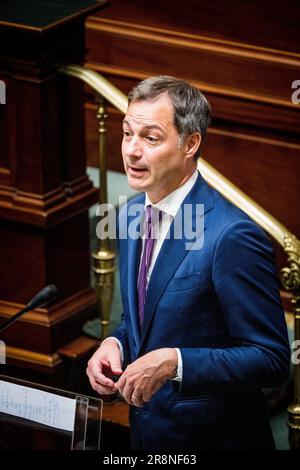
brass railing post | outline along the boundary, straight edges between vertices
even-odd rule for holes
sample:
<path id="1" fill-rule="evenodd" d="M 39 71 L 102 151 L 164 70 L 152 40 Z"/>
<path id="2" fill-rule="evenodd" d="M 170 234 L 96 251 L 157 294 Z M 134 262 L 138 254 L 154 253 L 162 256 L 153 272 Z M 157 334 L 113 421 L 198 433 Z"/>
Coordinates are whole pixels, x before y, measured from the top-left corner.
<path id="1" fill-rule="evenodd" d="M 282 283 L 285 288 L 293 293 L 292 304 L 293 302 L 295 311 L 294 318 L 294 337 L 296 348 L 300 343 L 300 242 L 295 236 L 287 235 L 284 239 L 285 244 L 284 249 L 288 256 L 289 267 L 286 267 L 281 270 L 281 277 Z M 288 407 L 288 416 L 289 440 L 291 449 L 300 449 L 300 366 L 299 361 L 293 361 L 294 377 L 294 400 Z"/>
<path id="2" fill-rule="evenodd" d="M 110 247 L 110 242 L 109 238 L 98 238 L 98 246 L 96 251 L 92 255 L 92 265 L 95 281 L 95 288 L 97 299 L 97 306 L 101 324 L 101 339 L 107 336 L 109 331 L 110 316 L 114 287 L 115 257 L 115 253 Z M 100 175 L 99 204 L 107 204 L 107 182 L 106 159 L 106 136 L 107 130 L 106 125 L 107 117 L 107 113 L 105 101 L 99 94 L 96 94 L 96 100 L 99 104 L 97 115 L 99 138 L 99 167 Z"/>

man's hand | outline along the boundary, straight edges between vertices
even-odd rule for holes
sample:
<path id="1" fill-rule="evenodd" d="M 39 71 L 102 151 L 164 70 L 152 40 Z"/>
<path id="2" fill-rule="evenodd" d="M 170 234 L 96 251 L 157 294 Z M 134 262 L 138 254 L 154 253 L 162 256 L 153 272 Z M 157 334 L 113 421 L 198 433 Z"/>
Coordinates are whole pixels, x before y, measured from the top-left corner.
<path id="1" fill-rule="evenodd" d="M 127 367 L 123 374 L 115 385 L 126 401 L 131 405 L 140 407 L 143 406 L 144 402 L 148 402 L 157 390 L 163 386 L 166 381 L 175 377 L 178 363 L 178 358 L 176 350 L 173 348 L 164 348 L 152 351 L 141 357 Z"/>
<path id="2" fill-rule="evenodd" d="M 90 381 L 92 388 L 100 394 L 108 395 L 116 393 L 118 389 L 112 379 L 113 375 L 122 375 L 121 360 L 121 353 L 117 342 L 113 339 L 107 339 L 98 349 L 91 358 L 88 363 L 86 371 Z"/>

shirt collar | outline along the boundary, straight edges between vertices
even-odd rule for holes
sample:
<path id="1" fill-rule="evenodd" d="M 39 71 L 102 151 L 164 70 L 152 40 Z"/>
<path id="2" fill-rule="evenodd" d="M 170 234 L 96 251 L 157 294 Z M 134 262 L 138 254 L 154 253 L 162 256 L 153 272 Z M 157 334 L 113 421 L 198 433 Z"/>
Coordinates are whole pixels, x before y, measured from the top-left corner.
<path id="1" fill-rule="evenodd" d="M 192 188 L 196 181 L 198 176 L 198 170 L 196 170 L 187 181 L 183 185 L 176 189 L 156 204 L 152 204 L 149 198 L 147 192 L 145 198 L 145 207 L 149 204 L 157 208 L 161 211 L 175 217 L 176 214 L 183 201 Z"/>

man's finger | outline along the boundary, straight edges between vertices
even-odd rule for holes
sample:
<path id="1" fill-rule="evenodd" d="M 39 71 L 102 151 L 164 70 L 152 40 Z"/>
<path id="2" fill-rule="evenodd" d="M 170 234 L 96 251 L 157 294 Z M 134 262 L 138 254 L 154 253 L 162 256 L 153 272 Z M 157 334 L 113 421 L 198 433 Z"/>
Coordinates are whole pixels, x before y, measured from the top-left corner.
<path id="1" fill-rule="evenodd" d="M 134 391 L 132 395 L 131 399 L 134 405 L 134 406 L 141 407 L 145 404 L 144 403 L 143 399 L 141 395 L 139 396 L 135 394 L 139 392 L 136 392 Z"/>
<path id="2" fill-rule="evenodd" d="M 100 372 L 102 371 L 97 370 L 97 372 L 94 371 L 90 372 L 87 370 L 87 374 L 91 381 L 91 379 L 99 385 L 102 386 L 107 387 L 115 391 L 117 391 L 113 380 L 105 375 L 105 373 Z"/>
<path id="3" fill-rule="evenodd" d="M 112 372 L 117 375 L 121 375 L 123 371 L 121 367 L 121 362 L 120 355 L 116 355 L 112 358 L 111 358 L 109 366 L 110 366 Z"/>
<path id="4" fill-rule="evenodd" d="M 90 383 L 93 389 L 94 390 L 100 394 L 103 395 L 109 395 L 114 393 L 114 392 L 110 387 L 106 387 L 98 383 L 91 377 L 90 378 Z"/>
<path id="5" fill-rule="evenodd" d="M 123 395 L 123 391 L 125 384 L 125 375 L 123 375 L 125 374 L 121 375 L 117 382 L 116 381 L 115 385 L 121 394 L 122 395 Z"/>

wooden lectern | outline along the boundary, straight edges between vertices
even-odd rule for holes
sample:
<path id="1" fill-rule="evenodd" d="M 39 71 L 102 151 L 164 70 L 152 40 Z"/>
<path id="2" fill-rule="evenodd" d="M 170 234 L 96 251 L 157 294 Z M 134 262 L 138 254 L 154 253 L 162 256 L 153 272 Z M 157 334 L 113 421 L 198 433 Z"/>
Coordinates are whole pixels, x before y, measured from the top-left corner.
<path id="1" fill-rule="evenodd" d="M 97 201 L 97 193 L 86 174 L 84 123 L 84 87 L 79 81 L 57 74 L 58 67 L 69 62 L 83 65 L 85 54 L 85 34 L 84 23 L 87 16 L 101 8 L 107 1 L 70 0 L 66 1 L 3 0 L 0 5 L 0 80 L 5 89 L 5 103 L 0 104 L 0 321 L 6 321 L 24 306 L 33 295 L 46 285 L 52 283 L 58 285 L 59 295 L 55 302 L 25 315 L 7 329 L 0 338 L 6 345 L 6 357 L 5 374 L 13 367 L 13 375 L 23 370 L 26 378 L 32 377 L 31 372 L 44 374 L 46 383 L 49 377 L 61 377 L 51 382 L 65 387 L 64 363 L 66 356 L 69 371 L 70 359 L 83 358 L 84 352 L 93 348 L 94 340 L 80 339 L 82 326 L 95 310 L 95 295 L 90 286 L 90 268 L 88 207 Z"/>

